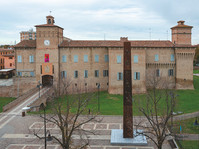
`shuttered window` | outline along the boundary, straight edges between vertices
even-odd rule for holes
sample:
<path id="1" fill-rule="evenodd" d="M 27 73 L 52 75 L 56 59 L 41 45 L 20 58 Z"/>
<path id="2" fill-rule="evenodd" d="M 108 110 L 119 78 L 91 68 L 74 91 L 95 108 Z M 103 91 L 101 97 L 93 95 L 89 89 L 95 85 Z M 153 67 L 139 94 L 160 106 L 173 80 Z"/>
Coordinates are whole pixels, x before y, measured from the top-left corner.
<path id="1" fill-rule="evenodd" d="M 122 72 L 118 72 L 117 74 L 117 78 L 118 82 L 119 80 L 123 80 L 123 73 Z"/>
<path id="2" fill-rule="evenodd" d="M 134 63 L 138 63 L 138 55 L 134 55 Z"/>
<path id="3" fill-rule="evenodd" d="M 120 64 L 122 60 L 121 61 L 121 56 L 117 56 L 117 63 Z"/>
<path id="4" fill-rule="evenodd" d="M 140 80 L 140 72 L 134 72 L 134 80 Z"/>
<path id="5" fill-rule="evenodd" d="M 62 58 L 62 62 L 67 62 L 67 60 L 66 55 L 63 55 Z"/>

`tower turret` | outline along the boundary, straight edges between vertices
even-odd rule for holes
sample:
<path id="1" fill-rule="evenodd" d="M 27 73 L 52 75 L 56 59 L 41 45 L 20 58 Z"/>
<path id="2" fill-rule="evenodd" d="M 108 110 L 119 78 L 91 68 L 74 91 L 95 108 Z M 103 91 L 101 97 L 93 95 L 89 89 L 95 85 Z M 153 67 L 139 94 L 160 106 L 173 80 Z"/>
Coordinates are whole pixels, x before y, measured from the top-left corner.
<path id="1" fill-rule="evenodd" d="M 191 33 L 192 35 L 191 31 L 193 27 L 194 26 L 189 26 L 184 24 L 185 21 L 182 20 L 177 22 L 179 24 L 171 28 L 172 32 L 172 42 L 175 44 L 187 45 L 191 45 Z"/>
<path id="2" fill-rule="evenodd" d="M 47 24 L 49 24 L 54 25 L 55 21 L 54 22 L 54 17 L 50 15 L 48 16 L 46 16 Z"/>

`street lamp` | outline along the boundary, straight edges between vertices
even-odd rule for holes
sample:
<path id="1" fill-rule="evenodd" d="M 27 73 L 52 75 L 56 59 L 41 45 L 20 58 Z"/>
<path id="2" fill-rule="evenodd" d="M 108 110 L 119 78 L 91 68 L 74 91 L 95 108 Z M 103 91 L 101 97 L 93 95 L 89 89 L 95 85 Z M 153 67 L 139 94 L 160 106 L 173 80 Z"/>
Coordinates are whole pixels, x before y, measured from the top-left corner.
<path id="1" fill-rule="evenodd" d="M 51 141 L 52 139 L 51 134 L 50 136 L 50 131 L 48 131 L 50 130 L 46 131 L 46 113 L 44 104 L 39 105 L 41 106 L 36 106 L 25 107 L 22 109 L 29 110 L 35 108 L 36 108 L 40 107 L 38 108 L 43 109 L 44 113 L 44 148 L 47 149 L 47 141 Z M 47 135 L 47 131 L 48 133 L 48 137 L 46 137 Z"/>
<path id="2" fill-rule="evenodd" d="M 100 84 L 99 82 L 97 86 L 98 90 L 98 112 L 100 112 L 100 107 L 99 98 L 99 94 Z"/>
<path id="3" fill-rule="evenodd" d="M 39 88 L 39 99 L 40 97 L 40 88 L 42 85 L 39 80 L 38 83 L 37 88 Z"/>
<path id="4" fill-rule="evenodd" d="M 170 91 L 170 93 L 169 93 L 171 97 L 171 102 L 170 100 L 171 108 L 171 133 L 173 133 L 173 119 L 174 111 L 173 113 L 174 108 L 173 110 L 174 104 L 174 99 L 180 95 L 174 95 L 174 93 Z"/>

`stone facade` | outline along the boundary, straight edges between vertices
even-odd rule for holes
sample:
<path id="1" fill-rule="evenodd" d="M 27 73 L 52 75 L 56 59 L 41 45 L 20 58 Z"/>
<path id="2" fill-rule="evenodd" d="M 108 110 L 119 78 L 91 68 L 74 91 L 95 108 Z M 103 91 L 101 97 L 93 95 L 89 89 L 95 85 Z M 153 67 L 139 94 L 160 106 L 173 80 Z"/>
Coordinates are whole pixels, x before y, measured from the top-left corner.
<path id="1" fill-rule="evenodd" d="M 132 88 L 133 93 L 145 93 L 152 85 L 150 80 L 159 78 L 166 87 L 180 89 L 193 89 L 193 60 L 195 52 L 195 47 L 191 45 L 191 32 L 192 26 L 184 25 L 184 21 L 179 21 L 177 26 L 172 27 L 172 41 L 129 41 L 128 38 L 120 38 L 120 40 L 108 41 L 109 40 L 102 41 L 72 40 L 63 36 L 63 28 L 54 25 L 54 17 L 50 16 L 46 16 L 47 24 L 37 25 L 36 28 L 37 40 L 22 41 L 15 46 L 16 52 L 16 70 L 19 76 L 31 76 L 44 84 L 59 84 L 59 82 L 64 81 L 71 84 L 69 88 L 70 92 L 72 92 L 78 89 L 82 92 L 93 91 L 97 90 L 98 85 L 100 84 L 100 90 L 108 90 L 109 93 L 114 94 L 123 94 L 123 43 L 128 40 L 131 44 Z M 160 84 L 158 88 L 164 88 Z"/>

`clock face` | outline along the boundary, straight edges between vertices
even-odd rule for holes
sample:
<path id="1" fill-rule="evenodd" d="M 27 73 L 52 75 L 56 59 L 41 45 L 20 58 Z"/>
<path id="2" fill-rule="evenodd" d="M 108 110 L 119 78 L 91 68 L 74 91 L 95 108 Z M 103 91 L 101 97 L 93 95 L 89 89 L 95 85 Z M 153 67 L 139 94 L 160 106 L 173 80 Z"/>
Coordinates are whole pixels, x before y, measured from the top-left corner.
<path id="1" fill-rule="evenodd" d="M 50 41 L 48 40 L 44 40 L 44 44 L 47 46 L 51 45 L 50 44 Z"/>
<path id="2" fill-rule="evenodd" d="M 47 64 L 45 67 L 45 73 L 49 73 L 50 72 L 50 68 Z"/>

